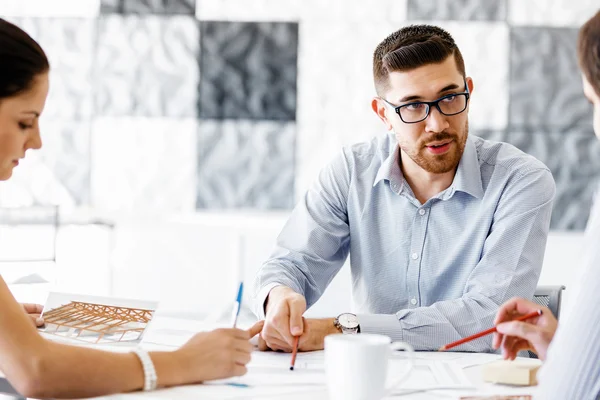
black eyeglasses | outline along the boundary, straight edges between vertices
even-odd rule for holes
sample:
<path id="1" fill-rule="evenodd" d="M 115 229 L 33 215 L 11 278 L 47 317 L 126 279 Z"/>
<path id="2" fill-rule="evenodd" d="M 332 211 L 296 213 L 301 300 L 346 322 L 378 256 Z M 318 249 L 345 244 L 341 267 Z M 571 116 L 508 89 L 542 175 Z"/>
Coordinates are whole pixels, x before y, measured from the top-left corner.
<path id="1" fill-rule="evenodd" d="M 405 123 L 417 123 L 423 121 L 429 116 L 432 106 L 435 106 L 440 113 L 447 116 L 450 116 L 462 113 L 467 107 L 470 94 L 465 81 L 465 92 L 459 93 L 453 93 L 442 97 L 432 102 L 425 102 L 421 101 L 417 102 L 413 102 L 399 106 L 397 106 L 382 98 L 383 101 L 394 108 L 395 112 L 399 115 L 401 120 Z"/>

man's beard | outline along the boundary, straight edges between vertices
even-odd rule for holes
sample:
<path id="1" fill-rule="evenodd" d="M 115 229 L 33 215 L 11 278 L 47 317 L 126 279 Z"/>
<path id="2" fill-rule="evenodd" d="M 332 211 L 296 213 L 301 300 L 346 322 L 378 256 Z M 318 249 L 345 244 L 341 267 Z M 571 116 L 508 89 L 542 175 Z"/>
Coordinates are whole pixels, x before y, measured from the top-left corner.
<path id="1" fill-rule="evenodd" d="M 428 137 L 421 137 L 414 147 L 409 147 L 404 144 L 399 142 L 401 149 L 421 168 L 430 173 L 441 174 L 449 172 L 455 169 L 458 165 L 464 151 L 468 134 L 468 120 L 465 124 L 464 129 L 461 135 L 456 134 L 445 131 L 434 134 Z M 439 155 L 431 154 L 427 149 L 425 145 L 432 142 L 446 141 L 444 140 L 452 140 L 454 144 L 450 148 L 446 153 Z"/>

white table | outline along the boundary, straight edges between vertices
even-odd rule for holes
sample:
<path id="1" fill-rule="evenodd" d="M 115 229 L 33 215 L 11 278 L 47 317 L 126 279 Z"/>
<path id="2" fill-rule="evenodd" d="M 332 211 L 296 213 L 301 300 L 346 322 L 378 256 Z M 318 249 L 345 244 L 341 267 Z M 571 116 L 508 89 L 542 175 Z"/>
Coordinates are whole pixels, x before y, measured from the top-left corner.
<path id="1" fill-rule="evenodd" d="M 247 388 L 237 387 L 216 383 L 184 386 L 148 392 L 139 392 L 98 397 L 105 400 L 164 399 L 201 399 L 205 400 L 220 399 L 274 399 L 297 400 L 301 399 L 320 400 L 328 399 L 326 386 L 322 352 L 306 353 L 299 353 L 296 364 L 296 371 L 288 371 L 289 354 L 256 352 L 248 368 L 248 375 L 235 382 L 263 382 Z M 471 389 L 449 390 L 424 390 L 420 392 L 410 392 L 402 394 L 403 384 L 399 386 L 394 395 L 385 399 L 457 399 L 462 396 L 512 394 L 533 394 L 535 389 L 531 387 L 520 388 L 486 383 L 481 379 L 482 365 L 500 359 L 497 354 L 417 352 L 415 356 L 418 368 L 412 371 L 408 382 L 418 381 L 422 368 L 438 363 L 444 362 L 459 366 L 466 378 L 466 382 L 472 385 Z M 140 346 L 150 350 L 173 350 L 186 341 L 196 332 L 211 329 L 216 326 L 207 326 L 205 322 L 187 318 L 175 318 L 164 316 L 158 313 L 153 320 Z M 113 351 L 128 351 L 139 343 L 120 343 L 111 345 L 100 345 L 92 347 Z M 264 367 L 264 359 L 276 358 L 283 359 L 283 364 L 275 366 L 271 365 L 267 372 Z M 306 383 L 306 376 L 301 376 L 303 365 L 309 370 L 314 381 Z M 432 387 L 418 383 L 420 389 L 427 389 Z"/>
<path id="2" fill-rule="evenodd" d="M 240 388 L 212 385 L 195 385 L 166 389 L 143 393 L 139 392 L 101 397 L 97 399 L 115 400 L 120 399 L 127 400 L 140 399 L 202 399 L 206 400 L 219 399 L 278 399 L 297 400 L 301 399 L 322 400 L 328 399 L 327 391 L 325 386 L 303 386 L 302 384 L 270 387 L 257 389 L 251 388 Z M 484 383 L 481 379 L 481 366 L 474 366 L 465 369 L 467 375 L 476 389 L 472 390 L 443 390 L 416 392 L 408 392 L 404 394 L 399 390 L 393 395 L 385 399 L 457 399 L 461 396 L 511 394 L 534 394 L 534 388 L 518 388 Z M 252 366 L 250 366 L 248 376 L 254 374 Z M 489 361 L 496 359 L 493 355 L 489 355 Z M 477 356 L 477 362 L 483 362 L 482 358 Z"/>
<path id="3" fill-rule="evenodd" d="M 307 382 L 305 377 L 295 371 L 289 371 L 288 366 L 289 354 L 273 353 L 269 355 L 257 351 L 248 367 L 248 375 L 235 382 L 260 382 L 248 388 L 233 387 L 223 384 L 213 384 L 191 385 L 148 392 L 140 392 L 100 397 L 105 400 L 162 399 L 276 399 L 297 400 L 301 399 L 320 400 L 328 399 L 327 390 L 324 384 L 325 380 L 322 352 L 308 353 L 299 353 L 296 364 L 315 371 L 311 372 L 318 382 Z M 394 395 L 386 399 L 457 399 L 462 396 L 510 394 L 534 394 L 535 387 L 514 387 L 484 383 L 481 377 L 482 366 L 500 358 L 497 354 L 417 352 L 415 356 L 417 360 L 417 365 L 423 366 L 444 362 L 459 366 L 472 386 L 472 389 L 423 391 L 418 393 L 413 392 L 401 395 L 401 390 L 396 390 Z M 157 317 L 141 345 L 149 350 L 169 350 L 186 341 L 193 331 L 200 330 L 200 322 L 173 318 Z M 263 361 L 274 358 L 284 359 L 280 367 L 265 369 Z M 412 377 L 416 379 L 419 372 L 414 370 Z M 170 337 L 160 334 L 161 330 L 169 333 Z"/>

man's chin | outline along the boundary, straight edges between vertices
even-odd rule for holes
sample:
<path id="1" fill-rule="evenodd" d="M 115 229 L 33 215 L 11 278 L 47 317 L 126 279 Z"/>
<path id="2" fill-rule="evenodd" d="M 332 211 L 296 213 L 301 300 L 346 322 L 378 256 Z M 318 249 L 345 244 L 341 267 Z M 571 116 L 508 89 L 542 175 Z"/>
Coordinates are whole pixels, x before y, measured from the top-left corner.
<path id="1" fill-rule="evenodd" d="M 460 161 L 460 156 L 455 152 L 447 153 L 442 156 L 434 156 L 428 155 L 421 157 L 421 162 L 418 163 L 421 168 L 428 172 L 438 174 L 442 174 L 447 173 L 456 169 Z"/>
<path id="2" fill-rule="evenodd" d="M 444 174 L 455 170 L 457 166 L 457 164 L 453 165 L 449 165 L 451 166 L 446 165 L 434 166 L 428 166 L 428 168 L 424 168 L 427 172 L 435 174 Z"/>

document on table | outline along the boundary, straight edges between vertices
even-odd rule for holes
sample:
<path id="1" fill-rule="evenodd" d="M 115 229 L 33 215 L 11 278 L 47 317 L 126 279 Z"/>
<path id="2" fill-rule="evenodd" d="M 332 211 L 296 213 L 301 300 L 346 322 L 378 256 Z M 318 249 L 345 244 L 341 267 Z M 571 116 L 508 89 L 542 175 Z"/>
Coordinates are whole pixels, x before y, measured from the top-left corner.
<path id="1" fill-rule="evenodd" d="M 142 340 L 142 344 L 146 344 L 159 345 L 173 348 L 177 348 L 183 345 L 197 333 L 210 331 L 220 328 L 231 328 L 228 321 L 216 321 L 209 319 L 200 320 L 165 316 L 159 314 L 153 318 L 146 331 Z M 238 321 L 238 327 L 245 330 L 251 326 L 243 323 L 243 321 Z"/>
<path id="2" fill-rule="evenodd" d="M 252 360 L 248 366 L 248 374 L 242 377 L 213 382 L 212 385 L 231 385 L 239 389 L 287 387 L 293 386 L 305 388 L 309 390 L 327 386 L 324 365 L 324 351 L 305 353 L 299 353 L 297 357 L 294 371 L 290 371 L 289 367 L 291 358 L 290 354 L 270 352 L 253 352 Z M 409 389 L 421 389 L 433 387 L 448 387 L 467 388 L 472 386 L 461 367 L 450 361 L 433 361 L 416 359 L 415 364 L 408 378 L 395 387 L 398 391 Z M 407 360 L 398 358 L 390 361 L 388 377 L 388 385 L 394 384 L 395 376 L 400 376 L 407 369 Z"/>
<path id="3" fill-rule="evenodd" d="M 207 400 L 218 399 L 230 400 L 239 399 L 276 399 L 289 398 L 295 400 L 300 399 L 323 400 L 328 399 L 323 351 L 304 353 L 298 353 L 294 372 L 289 370 L 291 355 L 287 353 L 255 351 L 252 355 L 252 360 L 248 366 L 248 374 L 241 377 L 209 382 L 203 384 L 178 387 L 150 392 L 124 394 L 110 397 L 110 400 L 121 399 L 125 400 L 166 399 L 199 399 Z M 484 393 L 510 392 L 513 388 L 501 389 L 492 385 L 479 385 L 476 390 L 459 363 L 484 363 L 498 358 L 496 354 L 417 352 L 415 356 L 415 366 L 407 379 L 392 389 L 389 399 L 398 399 L 411 398 L 417 393 L 434 391 L 438 394 L 454 397 L 461 395 L 470 395 Z M 391 360 L 388 376 L 388 385 L 392 384 L 394 377 L 402 373 L 406 367 L 404 353 L 399 353 Z"/>
<path id="4" fill-rule="evenodd" d="M 148 344 L 166 346 L 174 349 L 179 347 L 186 343 L 192 336 L 199 332 L 211 331 L 219 326 L 209 326 L 206 322 L 196 320 L 157 316 L 153 320 L 150 324 L 142 339 L 142 344 Z"/>

